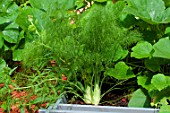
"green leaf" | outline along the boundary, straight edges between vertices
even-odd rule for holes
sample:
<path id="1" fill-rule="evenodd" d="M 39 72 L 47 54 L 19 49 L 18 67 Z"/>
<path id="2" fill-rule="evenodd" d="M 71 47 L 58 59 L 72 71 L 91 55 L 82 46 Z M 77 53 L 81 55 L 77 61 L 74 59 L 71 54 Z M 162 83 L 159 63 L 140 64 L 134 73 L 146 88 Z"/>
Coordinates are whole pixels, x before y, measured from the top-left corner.
<path id="1" fill-rule="evenodd" d="M 136 43 L 138 44 L 132 48 L 133 53 L 132 51 L 131 56 L 132 57 L 134 57 L 139 59 L 151 57 L 152 46 L 149 42 L 145 41 L 141 41 L 143 42 Z"/>
<path id="2" fill-rule="evenodd" d="M 50 8 L 50 6 L 54 4 L 57 0 L 35 0 L 37 1 L 33 0 L 29 0 L 30 3 L 32 7 L 39 9 L 41 9 L 47 11 L 48 8 Z"/>
<path id="3" fill-rule="evenodd" d="M 11 4 L 11 3 L 10 2 L 12 1 L 9 2 L 10 4 L 7 3 L 7 4 L 0 4 L 1 5 L 3 5 L 1 6 L 5 9 L 2 9 L 2 13 L 0 10 L 1 13 L 0 14 L 0 21 L 1 19 L 0 24 L 8 23 L 14 21 L 17 17 L 19 13 L 18 8 L 18 6 L 14 3 Z"/>
<path id="4" fill-rule="evenodd" d="M 170 32 L 170 27 L 166 27 L 165 32 L 165 34 L 169 34 Z"/>
<path id="5" fill-rule="evenodd" d="M 22 59 L 22 49 L 18 49 L 14 50 L 12 54 L 13 56 L 13 61 L 21 61 Z"/>
<path id="6" fill-rule="evenodd" d="M 166 10 L 164 2 L 161 0 L 125 0 L 128 2 L 128 6 L 126 7 L 124 11 L 128 13 L 132 14 L 151 24 L 168 23 L 170 22 L 170 8 L 167 8 Z"/>
<path id="7" fill-rule="evenodd" d="M 5 29 L 3 32 L 4 36 L 5 34 L 4 38 L 7 42 L 12 43 L 17 43 L 18 39 L 19 33 L 18 29 Z"/>
<path id="8" fill-rule="evenodd" d="M 106 70 L 105 74 L 115 78 L 119 80 L 122 80 L 132 78 L 136 76 L 132 73 L 132 72 L 129 66 L 127 66 L 124 62 L 120 61 L 122 62 L 118 62 L 115 66 L 115 68 L 110 68 Z"/>
<path id="9" fill-rule="evenodd" d="M 136 90 L 133 94 L 132 97 L 129 102 L 128 105 L 128 107 L 150 107 L 150 102 L 148 98 L 141 89 Z"/>
<path id="10" fill-rule="evenodd" d="M 163 38 L 161 39 L 157 42 L 157 43 L 153 45 L 153 48 L 155 51 L 153 54 L 154 57 L 157 57 L 170 59 L 170 50 L 169 52 L 170 48 L 170 42 L 169 38 Z"/>
<path id="11" fill-rule="evenodd" d="M 153 85 L 154 86 L 160 91 L 167 87 L 168 86 L 166 76 L 163 74 L 158 74 L 154 75 L 151 81 L 151 85 L 152 83 Z"/>
<path id="12" fill-rule="evenodd" d="M 3 69 L 6 67 L 6 63 L 4 59 L 0 58 L 0 72 L 4 70 Z"/>
<path id="13" fill-rule="evenodd" d="M 0 5 L 1 9 L 0 7 L 0 12 L 5 12 L 10 4 L 11 4 L 12 1 L 10 0 L 2 0 L 0 1 Z"/>
<path id="14" fill-rule="evenodd" d="M 151 81 L 152 77 L 150 76 L 138 76 L 137 79 L 138 85 L 140 85 L 147 90 L 150 91 L 154 89 L 156 89 L 151 83 Z"/>
<path id="15" fill-rule="evenodd" d="M 77 6 L 76 9 L 78 9 L 84 6 L 86 5 L 84 4 L 86 4 L 84 0 L 76 0 L 75 5 Z"/>
<path id="16" fill-rule="evenodd" d="M 159 113 L 170 113 L 170 105 L 163 105 L 165 106 L 161 106 L 160 109 Z"/>
<path id="17" fill-rule="evenodd" d="M 153 57 L 150 59 L 146 59 L 144 63 L 145 63 L 145 67 L 151 71 L 153 72 L 160 71 L 161 67 L 161 65 L 168 65 L 170 61 L 170 59 L 159 58 Z"/>
<path id="18" fill-rule="evenodd" d="M 162 63 L 162 59 L 154 58 L 150 58 L 152 59 L 146 59 L 144 63 L 146 68 L 152 71 L 153 72 L 159 71 L 160 70 L 160 66 Z"/>
<path id="19" fill-rule="evenodd" d="M 128 50 L 123 50 L 123 49 L 120 45 L 115 52 L 114 55 L 113 61 L 117 61 L 125 58 L 128 54 Z"/>
<path id="20" fill-rule="evenodd" d="M 4 40 L 2 36 L 0 36 L 0 48 L 2 48 L 4 44 Z"/>
<path id="21" fill-rule="evenodd" d="M 54 6 L 59 9 L 63 9 L 67 10 L 73 8 L 75 5 L 75 0 L 35 0 L 37 1 L 33 0 L 29 0 L 32 7 L 33 6 L 35 8 L 45 10 L 46 11 L 52 7 L 54 7 Z"/>
<path id="22" fill-rule="evenodd" d="M 33 16 L 33 22 L 37 29 L 40 30 L 40 31 L 45 29 L 47 25 L 51 22 L 49 22 L 50 20 L 48 15 L 44 12 L 38 9 L 29 7 L 26 9 L 21 10 L 21 11 L 16 20 L 16 22 L 20 27 L 26 31 L 28 30 L 28 26 L 32 24 L 28 21 L 28 17 L 30 16 Z"/>
<path id="23" fill-rule="evenodd" d="M 5 40 L 10 43 L 17 43 L 18 41 L 19 31 L 19 27 L 16 23 L 12 22 L 14 23 L 9 24 L 2 32 L 4 36 L 4 40 Z"/>
<path id="24" fill-rule="evenodd" d="M 169 7 L 170 5 L 170 1 L 168 0 L 163 0 L 165 4 L 166 7 Z"/>
<path id="25" fill-rule="evenodd" d="M 168 87 L 160 91 L 156 90 L 153 91 L 151 95 L 151 98 L 153 98 L 152 102 L 153 101 L 154 103 L 158 103 L 165 104 L 161 102 L 165 99 L 163 98 L 169 98 L 170 100 L 170 94 L 169 96 L 170 92 L 170 87 Z"/>
<path id="26" fill-rule="evenodd" d="M 7 104 L 8 103 L 4 102 L 3 103 L 1 106 L 1 108 L 4 108 L 2 109 L 7 110 Z"/>
<path id="27" fill-rule="evenodd" d="M 100 2 L 106 2 L 108 0 L 95 0 L 93 1 Z"/>

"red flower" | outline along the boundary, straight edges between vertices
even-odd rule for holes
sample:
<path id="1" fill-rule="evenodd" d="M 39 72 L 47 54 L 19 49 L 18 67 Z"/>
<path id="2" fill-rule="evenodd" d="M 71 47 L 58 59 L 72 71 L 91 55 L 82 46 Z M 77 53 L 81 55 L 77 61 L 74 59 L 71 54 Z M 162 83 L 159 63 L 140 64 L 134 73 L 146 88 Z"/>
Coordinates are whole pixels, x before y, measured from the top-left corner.
<path id="1" fill-rule="evenodd" d="M 67 79 L 67 78 L 63 73 L 62 75 L 62 81 L 66 81 Z"/>

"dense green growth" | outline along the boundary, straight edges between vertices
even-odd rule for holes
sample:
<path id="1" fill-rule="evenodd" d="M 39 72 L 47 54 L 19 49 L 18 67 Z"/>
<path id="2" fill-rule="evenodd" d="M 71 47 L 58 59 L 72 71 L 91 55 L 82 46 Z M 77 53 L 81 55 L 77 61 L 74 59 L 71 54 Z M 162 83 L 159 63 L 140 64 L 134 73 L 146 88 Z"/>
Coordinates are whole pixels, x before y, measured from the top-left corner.
<path id="1" fill-rule="evenodd" d="M 73 93 L 75 99 L 81 99 L 88 104 L 100 104 L 104 95 L 116 88 L 120 88 L 125 87 L 125 90 L 132 90 L 127 86 L 123 85 L 128 82 L 131 86 L 134 82 L 139 85 L 134 88 L 138 89 L 133 93 L 129 103 L 129 107 L 155 107 L 160 108 L 160 113 L 165 113 L 169 112 L 170 86 L 169 68 L 170 58 L 170 42 L 169 38 L 170 34 L 170 30 L 169 26 L 170 20 L 169 16 L 170 14 L 169 2 L 166 0 L 119 0 L 115 1 L 109 0 L 52 0 L 49 1 L 45 0 L 24 0 L 20 1 L 2 0 L 0 3 L 0 27 L 0 86 L 0 99 L 3 103 L 0 107 L 6 111 L 10 111 L 12 106 L 16 101 L 11 101 L 13 91 L 24 91 L 33 92 L 29 95 L 36 95 L 38 98 L 20 107 L 21 111 L 26 106 L 30 108 L 30 105 L 46 102 L 54 102 L 60 95 L 64 93 L 68 94 Z M 103 89 L 102 84 L 109 86 L 109 89 Z M 82 8 L 84 11 L 77 15 L 78 10 Z M 5 98 L 1 98 L 5 95 L 9 95 Z M 112 81 L 108 85 L 107 81 Z M 136 103 L 137 100 L 141 102 Z"/>

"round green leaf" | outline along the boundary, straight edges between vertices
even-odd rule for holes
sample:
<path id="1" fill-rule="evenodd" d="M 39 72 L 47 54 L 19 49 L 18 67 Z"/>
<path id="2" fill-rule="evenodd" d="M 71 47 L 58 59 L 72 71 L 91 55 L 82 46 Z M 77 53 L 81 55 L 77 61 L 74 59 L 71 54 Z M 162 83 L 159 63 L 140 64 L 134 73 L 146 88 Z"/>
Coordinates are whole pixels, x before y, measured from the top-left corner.
<path id="1" fill-rule="evenodd" d="M 137 45 L 132 48 L 133 53 L 132 51 L 131 56 L 132 57 L 134 57 L 139 59 L 146 58 L 151 56 L 152 46 L 149 42 L 146 41 L 142 42 L 137 43 Z"/>
<path id="2" fill-rule="evenodd" d="M 141 86 L 149 91 L 153 89 L 155 89 L 155 88 L 151 83 L 151 77 L 149 76 L 138 76 L 137 79 L 138 85 L 142 85 Z"/>
<path id="3" fill-rule="evenodd" d="M 135 16 L 140 18 L 146 22 L 150 23 L 151 24 L 168 23 L 170 22 L 170 8 L 168 8 L 166 9 L 165 5 L 163 1 L 164 0 L 126 0 L 128 3 L 129 4 L 125 9 L 126 12 L 131 14 L 135 15 Z"/>
<path id="4" fill-rule="evenodd" d="M 159 113 L 170 113 L 170 105 L 163 105 L 165 106 L 161 106 L 160 111 Z"/>
<path id="5" fill-rule="evenodd" d="M 166 76 L 163 74 L 157 74 L 155 75 L 154 75 L 151 81 L 151 85 L 152 84 L 160 91 L 168 86 Z"/>
<path id="6" fill-rule="evenodd" d="M 164 38 L 160 39 L 156 44 L 154 44 L 153 48 L 155 51 L 153 54 L 154 57 L 157 57 L 170 59 L 170 50 L 169 52 L 170 48 L 170 42 L 169 38 Z"/>
<path id="7" fill-rule="evenodd" d="M 105 74 L 113 77 L 119 80 L 129 79 L 130 78 L 135 77 L 135 76 L 130 69 L 130 67 L 125 64 L 125 63 L 121 61 L 122 62 L 118 62 L 115 66 L 115 68 L 110 68 L 107 70 L 106 70 Z"/>

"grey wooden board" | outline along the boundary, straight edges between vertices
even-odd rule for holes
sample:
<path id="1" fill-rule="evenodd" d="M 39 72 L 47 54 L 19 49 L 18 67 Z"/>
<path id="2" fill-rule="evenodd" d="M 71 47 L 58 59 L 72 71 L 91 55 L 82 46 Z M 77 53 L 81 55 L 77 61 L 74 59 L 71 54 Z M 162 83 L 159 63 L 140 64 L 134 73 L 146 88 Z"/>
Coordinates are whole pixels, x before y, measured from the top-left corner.
<path id="1" fill-rule="evenodd" d="M 84 113 L 82 112 L 87 113 L 158 113 L 159 111 L 159 109 L 143 108 L 135 108 L 125 107 L 121 107 L 105 106 L 99 106 L 89 105 L 85 105 L 69 104 L 58 104 L 56 108 L 51 109 L 49 113 L 80 113 L 80 112 Z M 47 113 L 44 111 L 48 111 L 46 110 L 41 109 L 40 111 L 39 109 L 39 113 Z"/>
<path id="2" fill-rule="evenodd" d="M 158 113 L 159 111 L 158 109 L 144 108 L 136 108 L 124 107 L 120 107 L 106 106 L 102 106 L 86 105 L 70 104 L 59 104 L 57 107 L 58 110 L 72 110 L 76 111 L 77 110 L 82 111 L 80 110 L 85 111 L 90 111 L 105 112 L 115 112 L 130 113 Z"/>
<path id="3" fill-rule="evenodd" d="M 39 110 L 39 113 L 99 113 L 99 112 L 93 111 L 81 111 L 67 110 L 49 110 L 49 112 L 48 112 L 45 110 Z M 110 112 L 113 113 L 123 113 L 121 112 Z M 109 113 L 107 112 L 100 112 L 101 113 Z"/>

